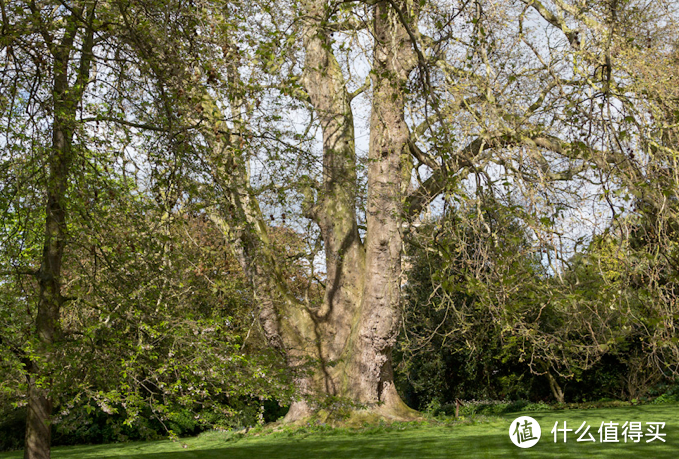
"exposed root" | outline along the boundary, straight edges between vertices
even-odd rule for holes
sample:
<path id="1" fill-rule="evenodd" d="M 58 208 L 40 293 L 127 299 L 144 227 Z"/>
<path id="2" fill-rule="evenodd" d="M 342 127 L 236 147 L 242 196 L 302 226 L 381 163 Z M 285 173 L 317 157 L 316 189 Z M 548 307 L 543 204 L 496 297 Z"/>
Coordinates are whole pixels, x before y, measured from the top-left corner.
<path id="1" fill-rule="evenodd" d="M 356 407 L 340 409 L 324 408 L 313 409 L 305 402 L 294 402 L 290 410 L 283 420 L 282 424 L 302 425 L 310 422 L 326 424 L 335 427 L 358 427 L 370 424 L 401 422 L 420 421 L 425 420 L 421 413 L 408 407 L 399 399 L 400 403 L 388 405 L 385 403 L 370 407 Z"/>

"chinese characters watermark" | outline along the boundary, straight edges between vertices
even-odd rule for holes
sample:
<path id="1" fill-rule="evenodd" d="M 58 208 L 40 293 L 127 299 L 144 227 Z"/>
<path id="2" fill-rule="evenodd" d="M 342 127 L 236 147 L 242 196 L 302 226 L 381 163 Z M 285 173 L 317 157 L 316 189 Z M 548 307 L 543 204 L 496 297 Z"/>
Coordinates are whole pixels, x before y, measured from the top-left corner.
<path id="1" fill-rule="evenodd" d="M 642 422 L 625 422 L 621 425 L 616 422 L 602 422 L 596 431 L 598 435 L 597 439 L 590 431 L 591 426 L 584 422 L 576 429 L 568 428 L 567 420 L 563 422 L 563 427 L 559 428 L 559 422 L 557 421 L 551 431 L 553 435 L 555 444 L 561 438 L 564 443 L 568 441 L 568 432 L 574 432 L 573 436 L 576 437 L 576 442 L 626 443 L 630 442 L 639 443 L 643 438 L 647 444 L 653 441 L 666 442 L 666 434 L 662 431 L 665 426 L 665 422 L 645 422 L 646 430 L 644 433 L 642 426 Z"/>
<path id="2" fill-rule="evenodd" d="M 649 443 L 653 442 L 662 443 L 666 442 L 665 422 L 649 422 L 631 421 L 623 422 L 603 421 L 598 425 L 590 425 L 585 421 L 578 426 L 577 424 L 569 426 L 568 421 L 557 421 L 551 431 L 554 443 L 562 442 L 566 444 L 569 440 L 573 442 L 608 443 Z M 510 423 L 509 435 L 511 440 L 519 448 L 530 448 L 538 442 L 541 436 L 541 428 L 538 422 L 534 418 L 527 416 L 521 416 Z"/>
<path id="3" fill-rule="evenodd" d="M 527 416 L 523 416 L 514 420 L 510 426 L 509 433 L 511 441 L 517 446 L 521 448 L 529 448 L 535 445 L 539 440 L 541 436 L 541 429 L 539 423 L 531 417 Z"/>

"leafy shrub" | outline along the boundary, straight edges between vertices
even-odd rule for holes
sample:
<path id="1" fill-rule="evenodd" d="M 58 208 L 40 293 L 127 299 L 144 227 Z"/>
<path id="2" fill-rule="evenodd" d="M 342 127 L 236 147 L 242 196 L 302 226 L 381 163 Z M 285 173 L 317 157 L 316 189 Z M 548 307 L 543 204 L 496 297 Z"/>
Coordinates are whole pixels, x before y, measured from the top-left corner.
<path id="1" fill-rule="evenodd" d="M 481 415 L 488 416 L 495 416 L 508 413 L 523 412 L 530 412 L 548 410 L 552 410 L 551 406 L 543 402 L 534 403 L 526 400 L 507 401 L 499 400 L 472 400 L 462 402 L 459 407 L 459 415 L 464 417 Z M 445 404 L 428 412 L 435 416 L 445 415 L 446 416 L 452 416 L 455 414 L 456 404 Z"/>
<path id="2" fill-rule="evenodd" d="M 17 408 L 7 407 L 5 408 L 0 408 L 0 451 L 14 450 L 22 448 L 24 444 L 24 432 L 26 421 L 26 408 Z"/>

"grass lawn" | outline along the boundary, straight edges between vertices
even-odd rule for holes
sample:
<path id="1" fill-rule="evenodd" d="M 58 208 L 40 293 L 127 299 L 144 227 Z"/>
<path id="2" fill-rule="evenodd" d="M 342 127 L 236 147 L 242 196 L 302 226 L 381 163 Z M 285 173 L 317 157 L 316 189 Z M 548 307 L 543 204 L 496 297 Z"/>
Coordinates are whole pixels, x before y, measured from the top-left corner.
<path id="1" fill-rule="evenodd" d="M 306 433 L 283 431 L 264 436 L 239 438 L 215 432 L 175 442 L 167 441 L 53 448 L 53 459 L 79 459 L 130 458 L 157 459 L 268 458 L 287 459 L 334 458 L 496 458 L 592 458 L 641 459 L 645 458 L 672 459 L 679 457 L 679 405 L 670 404 L 600 409 L 526 412 L 494 418 L 488 421 L 442 425 L 413 425 L 394 427 L 372 427 L 356 431 L 341 430 Z M 620 443 L 600 443 L 598 430 L 601 422 L 618 422 L 621 426 L 627 421 L 640 421 L 645 435 L 647 430 L 646 422 L 665 422 L 665 444 L 657 440 L 649 443 L 643 437 L 640 443 L 624 443 L 620 427 Z M 531 416 L 541 424 L 542 439 L 531 449 L 521 449 L 512 444 L 508 435 L 511 422 L 516 416 Z M 556 444 L 550 432 L 556 421 L 562 427 L 565 420 L 570 428 L 576 429 L 586 420 L 597 443 L 576 442 L 577 436 L 572 432 L 564 444 L 562 432 Z M 22 453 L 0 453 L 0 459 L 21 459 Z"/>

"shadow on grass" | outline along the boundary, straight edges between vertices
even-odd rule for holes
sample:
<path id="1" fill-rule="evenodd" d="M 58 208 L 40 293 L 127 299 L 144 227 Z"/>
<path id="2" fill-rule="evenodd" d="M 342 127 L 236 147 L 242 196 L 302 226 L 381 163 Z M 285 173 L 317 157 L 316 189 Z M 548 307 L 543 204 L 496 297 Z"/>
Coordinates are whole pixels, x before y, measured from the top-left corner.
<path id="1" fill-rule="evenodd" d="M 316 458 L 333 459 L 356 458 L 368 459 L 385 458 L 412 458 L 423 459 L 446 458 L 554 458 L 579 459 L 583 457 L 598 458 L 636 459 L 640 458 L 675 459 L 677 455 L 677 447 L 666 443 L 636 444 L 615 443 L 611 444 L 571 443 L 551 443 L 551 438 L 545 438 L 533 448 L 524 450 L 517 448 L 509 442 L 507 435 L 496 434 L 494 435 L 474 435 L 446 440 L 442 438 L 430 439 L 413 439 L 407 442 L 399 441 L 398 437 L 369 440 L 365 439 L 336 439 L 328 440 L 320 439 L 282 442 L 268 445 L 246 444 L 221 448 L 128 456 L 146 459 L 208 459 L 227 458 L 231 459 L 260 458 L 297 459 Z"/>
<path id="2" fill-rule="evenodd" d="M 430 459 L 439 458 L 518 458 L 549 459 L 554 458 L 577 459 L 583 458 L 638 459 L 644 458 L 671 459 L 679 458 L 679 410 L 677 405 L 646 406 L 584 410 L 564 410 L 511 414 L 496 422 L 471 425 L 425 426 L 398 431 L 371 433 L 349 432 L 316 433 L 306 435 L 292 435 L 282 432 L 266 436 L 227 441 L 217 436 L 185 439 L 188 449 L 182 449 L 181 443 L 154 442 L 55 448 L 52 457 L 56 459 L 223 459 L 259 458 L 284 459 L 308 459 L 315 458 L 332 459 L 355 458 L 359 459 L 404 458 Z M 621 426 L 627 421 L 640 421 L 646 433 L 645 422 L 665 422 L 666 443 L 655 441 L 646 444 L 645 438 L 639 443 L 625 443 L 621 435 L 619 443 L 599 443 L 598 429 L 602 422 L 615 421 Z M 531 449 L 519 449 L 511 443 L 508 434 L 511 421 L 521 415 L 528 415 L 540 422 L 543 438 Z M 576 429 L 585 421 L 597 442 L 577 442 L 574 432 L 569 435 L 567 444 L 563 442 L 561 433 L 556 444 L 550 432 L 556 421 L 561 427 L 566 420 L 568 427 Z M 0 459 L 21 458 L 21 452 L 10 455 L 0 455 Z"/>

